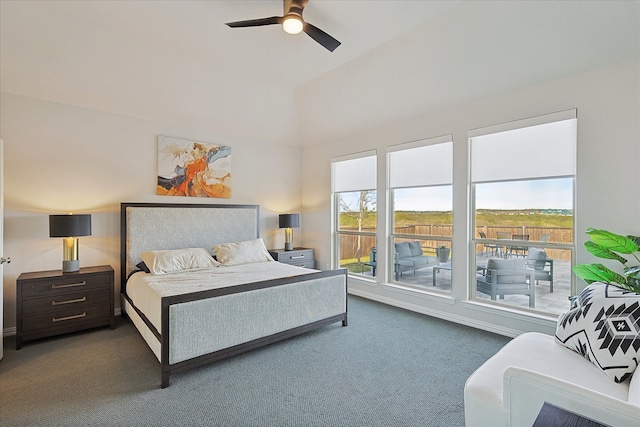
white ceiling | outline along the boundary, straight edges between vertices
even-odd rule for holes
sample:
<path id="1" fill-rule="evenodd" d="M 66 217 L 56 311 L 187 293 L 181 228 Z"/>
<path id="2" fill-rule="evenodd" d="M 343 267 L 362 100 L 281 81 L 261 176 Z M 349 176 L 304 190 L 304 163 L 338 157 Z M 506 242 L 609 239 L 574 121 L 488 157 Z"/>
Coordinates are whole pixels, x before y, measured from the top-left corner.
<path id="1" fill-rule="evenodd" d="M 311 0 L 303 13 L 306 20 L 343 42 L 332 54 L 304 34 L 289 36 L 277 26 L 231 29 L 223 23 L 283 14 L 281 0 L 185 1 L 16 1 L 0 0 L 0 87 L 1 91 L 68 104 L 241 137 L 297 145 L 329 141 L 384 123 L 523 87 L 616 61 L 639 58 L 640 50 L 640 3 L 636 1 L 400 1 Z"/>

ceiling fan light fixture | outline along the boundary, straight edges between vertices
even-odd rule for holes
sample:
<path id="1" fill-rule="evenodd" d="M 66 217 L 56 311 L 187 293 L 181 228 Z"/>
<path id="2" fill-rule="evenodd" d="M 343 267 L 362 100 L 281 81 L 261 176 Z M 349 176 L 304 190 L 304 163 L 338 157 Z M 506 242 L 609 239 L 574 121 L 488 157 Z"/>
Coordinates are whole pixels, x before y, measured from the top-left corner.
<path id="1" fill-rule="evenodd" d="M 302 20 L 298 17 L 294 15 L 295 16 L 286 16 L 282 24 L 284 31 L 290 34 L 296 34 L 300 33 L 303 29 L 303 24 Z"/>

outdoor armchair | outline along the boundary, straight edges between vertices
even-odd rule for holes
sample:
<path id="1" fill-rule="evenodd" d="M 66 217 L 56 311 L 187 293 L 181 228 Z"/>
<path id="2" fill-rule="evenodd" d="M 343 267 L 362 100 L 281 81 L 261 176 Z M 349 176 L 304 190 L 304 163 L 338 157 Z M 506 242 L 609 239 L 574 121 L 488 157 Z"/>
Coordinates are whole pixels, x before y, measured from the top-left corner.
<path id="1" fill-rule="evenodd" d="M 517 294 L 529 296 L 529 308 L 535 308 L 535 270 L 531 268 L 527 268 L 525 259 L 510 259 L 490 258 L 487 263 L 487 267 L 480 270 L 477 275 L 477 291 L 489 295 L 494 302 L 498 296 L 502 299 L 506 295 L 512 295 Z"/>
<path id="2" fill-rule="evenodd" d="M 535 280 L 537 285 L 539 280 L 548 281 L 550 284 L 550 292 L 553 293 L 553 270 L 554 268 L 553 259 L 548 258 L 546 253 L 544 250 L 536 248 L 530 248 L 526 260 L 526 266 L 535 270 Z"/>

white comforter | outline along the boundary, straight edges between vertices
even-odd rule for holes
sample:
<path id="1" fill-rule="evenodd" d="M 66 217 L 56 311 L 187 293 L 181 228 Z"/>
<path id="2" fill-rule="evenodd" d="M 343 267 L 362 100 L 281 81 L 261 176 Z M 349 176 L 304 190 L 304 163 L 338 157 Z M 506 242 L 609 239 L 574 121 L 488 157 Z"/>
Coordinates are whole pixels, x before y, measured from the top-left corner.
<path id="1" fill-rule="evenodd" d="M 161 321 L 161 301 L 162 297 L 196 292 L 273 279 L 309 274 L 317 271 L 311 269 L 293 266 L 274 261 L 245 264 L 233 266 L 220 266 L 216 268 L 158 275 L 147 274 L 142 272 L 133 274 L 126 283 L 127 294 L 137 308 L 144 313 L 152 324 L 160 331 Z"/>

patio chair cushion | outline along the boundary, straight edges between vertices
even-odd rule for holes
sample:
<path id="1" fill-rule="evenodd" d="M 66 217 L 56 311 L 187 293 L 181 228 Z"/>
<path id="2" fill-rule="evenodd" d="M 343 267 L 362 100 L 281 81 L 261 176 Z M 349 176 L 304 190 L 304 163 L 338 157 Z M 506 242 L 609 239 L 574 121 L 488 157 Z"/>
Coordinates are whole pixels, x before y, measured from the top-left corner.
<path id="1" fill-rule="evenodd" d="M 547 256 L 545 251 L 537 248 L 529 248 L 527 259 L 527 265 L 532 268 L 539 271 L 544 270 L 546 263 Z"/>
<path id="2" fill-rule="evenodd" d="M 420 242 L 416 241 L 414 242 L 409 242 L 409 246 L 411 254 L 411 256 L 422 256 L 423 254 Z"/>
<path id="3" fill-rule="evenodd" d="M 402 259 L 403 258 L 408 258 L 412 257 L 411 249 L 408 242 L 404 242 L 400 243 L 396 243 L 395 246 L 396 251 L 398 255 L 398 258 Z"/>
<path id="4" fill-rule="evenodd" d="M 640 295 L 608 284 L 596 282 L 586 287 L 579 295 L 568 312 L 559 317 L 555 337 L 557 342 L 580 354 L 599 368 L 614 381 L 620 383 L 632 376 L 640 360 L 640 331 L 638 319 L 640 315 Z"/>
<path id="5" fill-rule="evenodd" d="M 525 268 L 525 259 L 508 259 L 490 258 L 487 263 L 487 269 L 489 270 L 510 270 L 514 271 L 514 275 L 508 274 L 500 274 L 497 278 L 497 284 L 522 284 L 524 280 L 522 272 Z"/>

